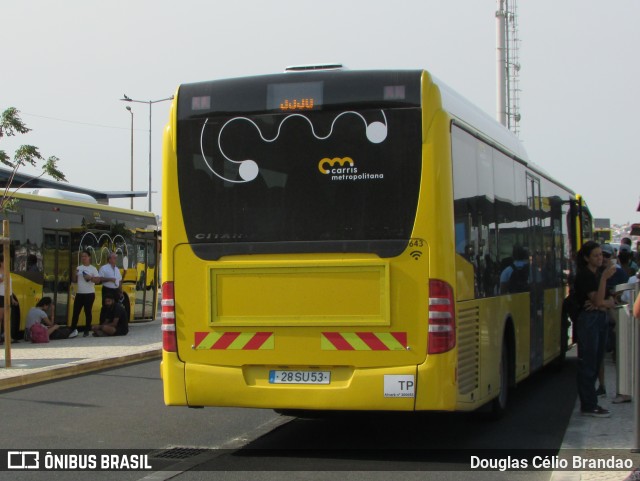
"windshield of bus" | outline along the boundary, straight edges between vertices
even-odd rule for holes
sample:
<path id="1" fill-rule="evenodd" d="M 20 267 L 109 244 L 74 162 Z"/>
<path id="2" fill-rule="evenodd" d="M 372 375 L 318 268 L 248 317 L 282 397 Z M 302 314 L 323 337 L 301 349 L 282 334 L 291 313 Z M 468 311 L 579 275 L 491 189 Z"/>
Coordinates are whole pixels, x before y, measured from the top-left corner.
<path id="1" fill-rule="evenodd" d="M 200 257 L 213 258 L 232 253 L 311 252 L 375 252 L 383 256 L 397 255 L 405 248 L 415 221 L 421 171 L 421 153 L 420 72 L 330 72 L 296 73 L 182 85 L 178 97 L 178 181 L 182 211 L 189 242 Z"/>

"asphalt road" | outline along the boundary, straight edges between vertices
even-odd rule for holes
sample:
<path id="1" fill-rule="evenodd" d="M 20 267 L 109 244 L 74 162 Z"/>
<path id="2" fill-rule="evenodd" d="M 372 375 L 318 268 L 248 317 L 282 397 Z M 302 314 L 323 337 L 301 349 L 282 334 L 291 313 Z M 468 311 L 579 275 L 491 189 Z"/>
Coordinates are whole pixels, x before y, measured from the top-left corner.
<path id="1" fill-rule="evenodd" d="M 502 450 L 535 449 L 555 450 L 559 448 L 575 402 L 575 361 L 570 360 L 561 373 L 541 372 L 524 382 L 512 393 L 509 411 L 503 419 L 493 422 L 473 414 L 447 413 L 408 414 L 394 413 L 351 413 L 315 419 L 301 419 L 282 417 L 269 410 L 219 408 L 193 409 L 164 406 L 157 362 L 148 362 L 0 393 L 0 449 L 137 449 L 149 452 L 155 469 L 160 469 L 153 479 L 169 479 L 167 469 L 173 469 L 172 479 L 184 480 L 217 479 L 282 479 L 284 471 L 292 479 L 513 479 L 513 473 L 468 472 L 468 455 L 487 451 L 505 454 Z M 107 479 L 138 480 L 150 476 L 150 472 L 11 472 L 11 479 Z M 518 479 L 548 480 L 551 472 L 518 472 Z"/>

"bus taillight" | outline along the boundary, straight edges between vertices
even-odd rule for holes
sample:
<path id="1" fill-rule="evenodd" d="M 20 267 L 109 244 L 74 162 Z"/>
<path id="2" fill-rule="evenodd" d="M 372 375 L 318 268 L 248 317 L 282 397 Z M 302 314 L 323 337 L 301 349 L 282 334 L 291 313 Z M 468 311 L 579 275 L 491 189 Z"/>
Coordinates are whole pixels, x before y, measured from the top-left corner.
<path id="1" fill-rule="evenodd" d="M 428 354 L 437 354 L 452 350 L 456 343 L 455 320 L 455 306 L 452 287 L 444 281 L 431 279 L 429 283 L 429 305 Z"/>
<path id="2" fill-rule="evenodd" d="M 162 300 L 161 304 L 162 308 L 161 316 L 162 320 L 162 334 L 163 350 L 170 352 L 177 352 L 177 346 L 175 326 L 175 312 L 174 289 L 174 282 L 165 282 L 162 286 Z"/>

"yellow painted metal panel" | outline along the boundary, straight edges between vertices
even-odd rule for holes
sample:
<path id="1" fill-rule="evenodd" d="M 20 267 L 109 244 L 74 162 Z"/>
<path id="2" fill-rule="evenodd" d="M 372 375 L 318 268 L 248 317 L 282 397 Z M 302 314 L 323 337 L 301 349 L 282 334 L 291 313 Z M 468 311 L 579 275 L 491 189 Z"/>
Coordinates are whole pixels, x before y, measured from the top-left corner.
<path id="1" fill-rule="evenodd" d="M 163 390 L 165 405 L 183 406 L 187 404 L 185 376 L 185 364 L 179 360 L 177 354 L 163 351 L 163 357 L 160 366 L 160 373 L 163 380 Z"/>
<path id="2" fill-rule="evenodd" d="M 390 325 L 389 302 L 389 276 L 387 263 L 379 261 L 362 261 L 358 262 L 325 262 L 320 265 L 290 264 L 271 264 L 247 267 L 233 263 L 215 267 L 210 270 L 211 293 L 211 325 L 330 325 L 335 324 Z"/>

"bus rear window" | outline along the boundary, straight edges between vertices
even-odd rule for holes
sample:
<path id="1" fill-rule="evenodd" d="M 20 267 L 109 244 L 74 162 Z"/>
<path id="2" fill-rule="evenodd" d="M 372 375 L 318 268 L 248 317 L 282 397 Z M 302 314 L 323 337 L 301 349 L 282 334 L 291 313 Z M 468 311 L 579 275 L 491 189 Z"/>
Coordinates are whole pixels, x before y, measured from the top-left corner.
<path id="1" fill-rule="evenodd" d="M 231 253 L 370 251 L 386 256 L 396 255 L 406 247 L 415 219 L 421 170 L 421 115 L 419 105 L 374 106 L 340 105 L 333 101 L 330 108 L 309 104 L 314 98 L 321 99 L 322 82 L 307 82 L 303 87 L 295 88 L 282 83 L 265 82 L 263 93 L 271 91 L 274 109 L 247 113 L 209 112 L 206 117 L 183 117 L 178 123 L 178 176 L 181 206 L 190 243 L 200 246 L 195 251 L 202 257 L 216 257 Z M 390 94 L 383 81 L 379 87 L 380 98 Z M 274 103 L 301 107 L 297 109 L 277 108 Z M 325 84 L 324 97 L 331 98 Z M 394 87 L 394 91 L 405 95 L 404 90 Z M 418 76 L 412 89 L 418 89 Z M 216 104 L 214 89 L 211 104 Z"/>

